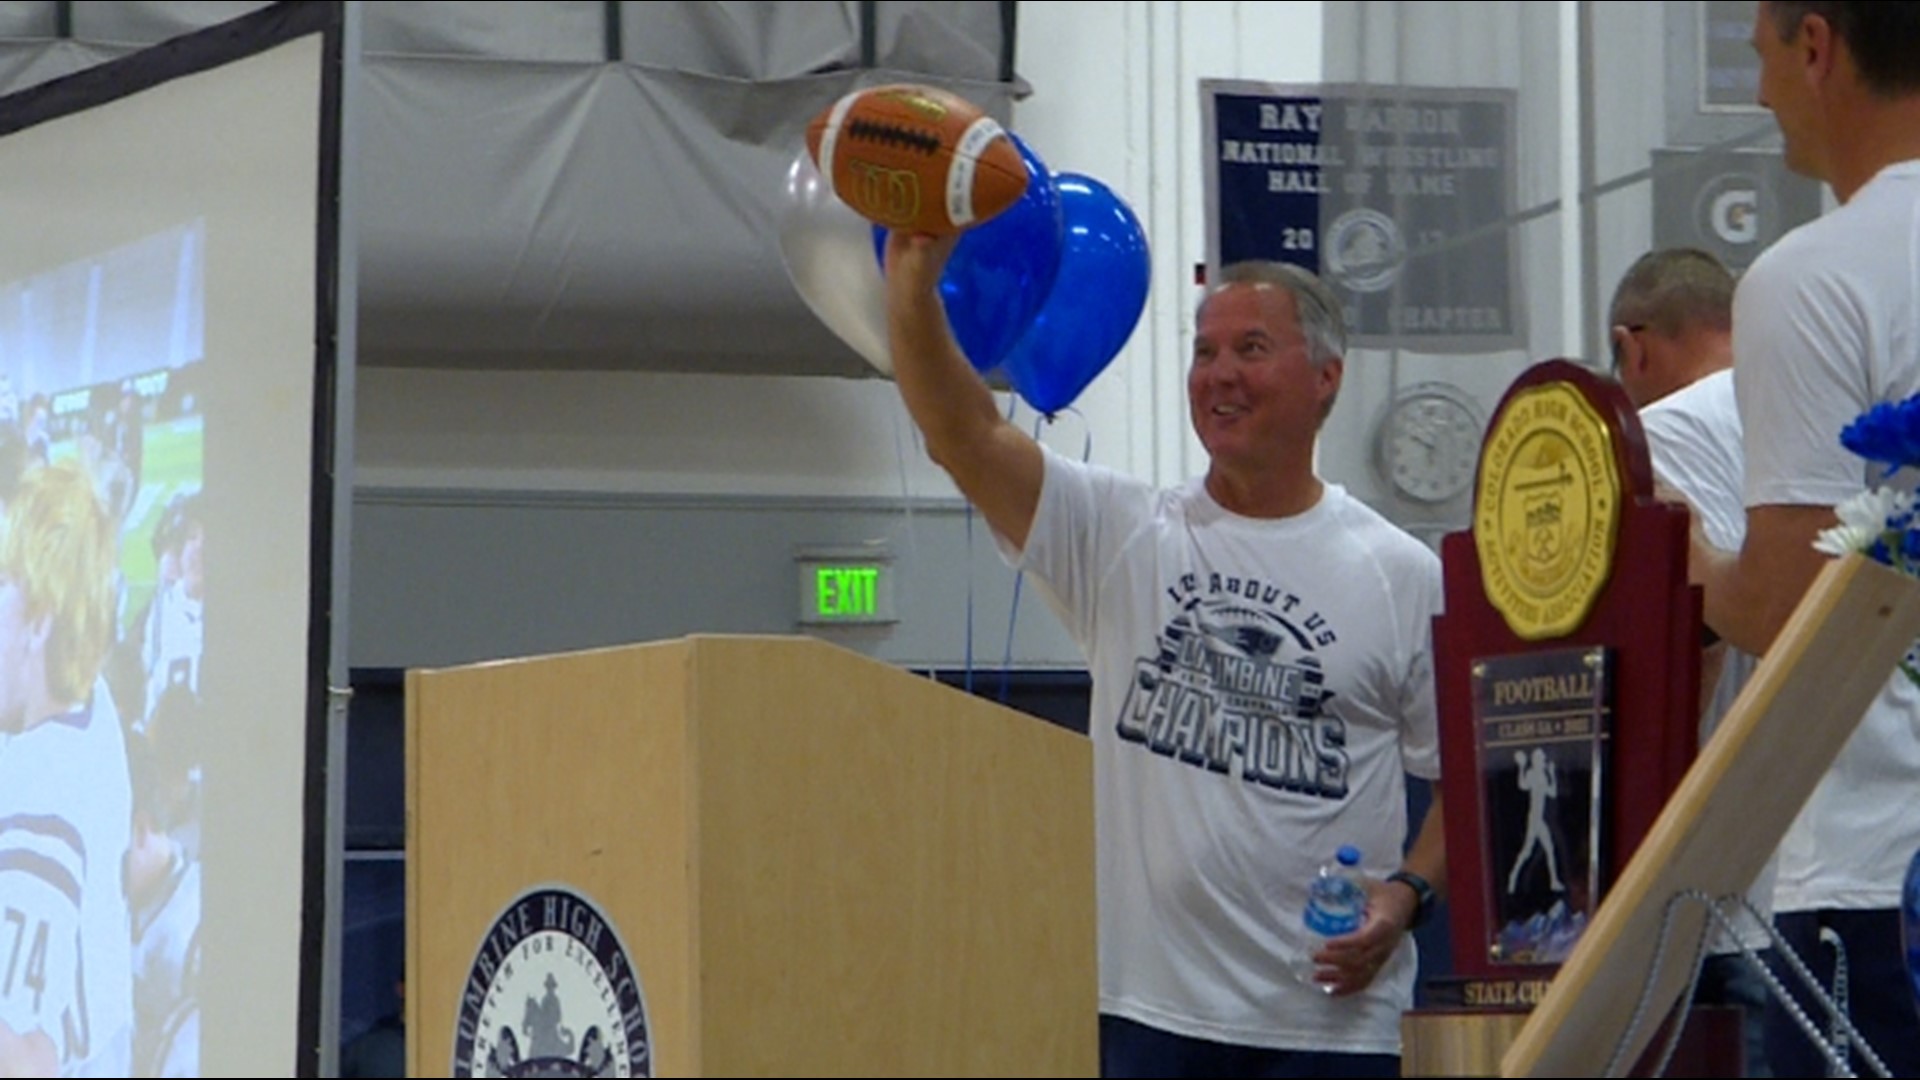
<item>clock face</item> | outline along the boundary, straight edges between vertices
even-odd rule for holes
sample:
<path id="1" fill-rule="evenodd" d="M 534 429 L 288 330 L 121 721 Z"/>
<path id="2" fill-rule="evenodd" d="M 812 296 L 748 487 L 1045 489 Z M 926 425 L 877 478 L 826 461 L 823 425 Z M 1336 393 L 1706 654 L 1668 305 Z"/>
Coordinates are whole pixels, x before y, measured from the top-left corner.
<path id="1" fill-rule="evenodd" d="M 1382 424 L 1377 447 L 1377 464 L 1384 478 L 1405 498 L 1436 504 L 1456 497 L 1470 489 L 1477 466 L 1484 425 L 1472 400 L 1459 391 L 1443 384 L 1420 384 L 1397 395 Z"/>

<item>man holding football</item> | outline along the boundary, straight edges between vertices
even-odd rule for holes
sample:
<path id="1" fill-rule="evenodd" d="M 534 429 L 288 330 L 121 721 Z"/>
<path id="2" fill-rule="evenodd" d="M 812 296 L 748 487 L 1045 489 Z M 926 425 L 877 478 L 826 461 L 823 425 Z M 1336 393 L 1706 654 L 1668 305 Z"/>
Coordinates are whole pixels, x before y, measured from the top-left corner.
<path id="1" fill-rule="evenodd" d="M 1269 262 L 1229 267 L 1200 305 L 1187 387 L 1191 422 L 1210 459 L 1205 476 L 1166 490 L 1055 454 L 1008 422 L 951 335 L 937 287 L 954 239 L 893 232 L 885 255 L 892 361 L 901 394 L 933 457 L 990 524 L 1008 562 L 1031 574 L 1090 662 L 1096 799 L 1102 1075 L 1113 1076 L 1399 1076 L 1399 1015 L 1411 1006 L 1416 957 L 1406 932 L 1431 910 L 1445 873 L 1438 802 L 1408 850 L 1404 776 L 1439 774 L 1429 630 L 1442 601 L 1440 562 L 1431 550 L 1313 471 L 1314 442 L 1340 388 L 1344 335 L 1339 306 L 1314 275 Z M 1317 944 L 1301 922 L 1307 884 L 1342 843 L 1361 847 L 1371 898 L 1358 931 Z"/>

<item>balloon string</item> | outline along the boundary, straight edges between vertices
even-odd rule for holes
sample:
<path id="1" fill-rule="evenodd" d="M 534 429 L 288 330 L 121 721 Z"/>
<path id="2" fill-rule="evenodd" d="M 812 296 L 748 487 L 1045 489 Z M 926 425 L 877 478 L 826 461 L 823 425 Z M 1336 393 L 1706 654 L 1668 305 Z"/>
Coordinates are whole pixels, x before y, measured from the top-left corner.
<path id="1" fill-rule="evenodd" d="M 973 527 L 974 509 L 970 501 L 966 504 L 965 517 L 966 528 L 965 539 L 967 574 L 965 617 L 965 635 L 963 669 L 963 688 L 970 695 L 973 691 L 974 579 L 973 564 Z"/>
<path id="2" fill-rule="evenodd" d="M 974 507 L 969 499 L 966 504 L 966 524 L 967 584 L 964 659 L 964 688 L 969 693 L 973 692 L 974 663 L 973 658 L 974 629 L 975 573 L 973 553 L 973 535 Z M 1016 402 L 1009 396 L 1007 416 L 1010 422 Z"/>
<path id="3" fill-rule="evenodd" d="M 1005 655 L 1003 659 L 1000 702 L 1004 705 L 1009 703 L 1010 683 L 1012 667 L 1012 654 L 1015 629 L 1024 577 L 1024 571 L 1016 573 L 1009 613 Z"/>
<path id="4" fill-rule="evenodd" d="M 913 503 L 910 479 L 910 461 L 905 430 L 909 425 L 903 423 L 904 409 L 895 408 L 891 413 L 898 474 L 900 483 L 906 565 L 917 568 L 917 537 L 913 515 Z M 901 594 L 897 598 L 896 611 L 910 610 L 914 593 L 910 575 L 903 575 Z M 918 433 L 914 427 L 912 439 L 917 449 Z"/>
<path id="5" fill-rule="evenodd" d="M 975 512 L 972 502 L 968 500 L 966 504 L 966 535 L 967 577 L 963 684 L 965 691 L 972 694 L 974 671 L 973 648 L 974 640 L 975 578 L 973 552 L 973 528 Z M 1002 677 L 1001 702 L 1006 703 L 1008 696 L 1008 670 L 1011 666 L 1012 626 L 1010 614 L 1008 642 Z M 1007 402 L 1006 420 L 1011 423 L 1017 411 L 1019 398 L 1010 392 Z M 1021 575 L 1016 574 L 1013 611 L 1017 613 Z"/>
<path id="6" fill-rule="evenodd" d="M 1003 659 L 1000 700 L 1003 705 L 1008 703 L 1013 662 L 1013 645 L 1025 574 L 1023 569 L 1016 573 L 1009 615 L 1005 651 Z M 1059 413 L 1042 415 L 1037 413 L 1031 434 L 1037 443 L 1040 439 L 1042 428 L 1056 422 Z M 1092 439 L 1090 425 L 1085 431 L 1081 461 L 1086 464 L 1091 461 Z M 1063 411 L 1073 413 L 1084 421 L 1085 417 L 1076 409 L 1069 408 Z M 1014 411 L 1010 403 L 1008 418 L 1010 422 Z"/>
<path id="7" fill-rule="evenodd" d="M 1009 611 L 1008 624 L 1001 670 L 1000 703 L 1004 705 L 1009 704 L 1011 674 L 1013 662 L 1013 646 L 1015 629 L 1024 577 L 1024 569 L 1016 572 Z M 1010 424 L 1017 413 L 1019 398 L 1014 394 L 1009 392 L 1007 406 L 1006 419 Z M 1040 417 L 1036 417 L 1033 436 L 1038 442 Z"/>
<path id="8" fill-rule="evenodd" d="M 1076 408 L 1070 406 L 1061 411 L 1073 414 L 1080 419 L 1083 425 L 1084 435 L 1083 449 L 1081 459 L 1082 463 L 1090 463 L 1092 446 L 1091 426 L 1087 423 L 1085 415 Z"/>

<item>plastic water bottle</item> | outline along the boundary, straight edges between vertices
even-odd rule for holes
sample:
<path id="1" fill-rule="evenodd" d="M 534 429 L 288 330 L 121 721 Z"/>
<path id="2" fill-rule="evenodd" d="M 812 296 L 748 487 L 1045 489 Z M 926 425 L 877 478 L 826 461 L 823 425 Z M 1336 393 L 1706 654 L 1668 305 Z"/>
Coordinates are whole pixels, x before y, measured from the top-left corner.
<path id="1" fill-rule="evenodd" d="M 1343 845 L 1337 850 L 1334 862 L 1322 864 L 1309 886 L 1303 921 L 1308 932 L 1306 949 L 1296 969 L 1301 982 L 1330 993 L 1328 986 L 1314 981 L 1316 967 L 1311 958 L 1327 940 L 1354 932 L 1361 926 L 1367 908 L 1367 893 L 1362 872 L 1358 868 L 1363 854 L 1353 845 Z"/>

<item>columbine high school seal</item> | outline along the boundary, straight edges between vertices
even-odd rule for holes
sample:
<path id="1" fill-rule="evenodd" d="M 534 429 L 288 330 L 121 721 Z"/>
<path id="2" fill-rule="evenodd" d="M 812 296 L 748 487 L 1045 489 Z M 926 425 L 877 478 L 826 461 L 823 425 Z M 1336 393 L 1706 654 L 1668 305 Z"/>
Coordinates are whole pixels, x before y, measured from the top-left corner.
<path id="1" fill-rule="evenodd" d="M 1585 620 L 1610 576 L 1620 514 L 1620 483 L 1609 432 L 1601 416 L 1578 389 L 1566 382 L 1550 382 L 1518 392 L 1508 401 L 1485 443 L 1476 497 L 1473 529 L 1486 596 L 1516 635 L 1525 640 L 1540 640 L 1570 634 Z"/>
<path id="2" fill-rule="evenodd" d="M 652 1056 L 645 1003 L 639 977 L 613 925 L 590 900 L 563 887 L 548 886 L 529 891 L 508 904 L 484 936 L 461 996 L 451 1073 L 455 1077 L 651 1077 Z"/>

